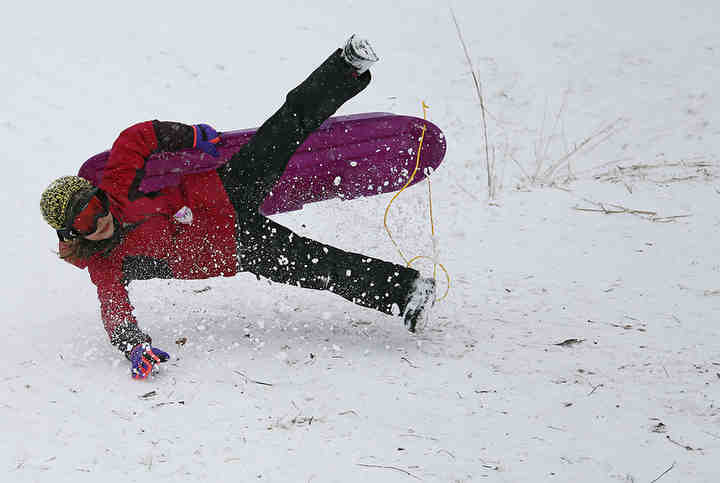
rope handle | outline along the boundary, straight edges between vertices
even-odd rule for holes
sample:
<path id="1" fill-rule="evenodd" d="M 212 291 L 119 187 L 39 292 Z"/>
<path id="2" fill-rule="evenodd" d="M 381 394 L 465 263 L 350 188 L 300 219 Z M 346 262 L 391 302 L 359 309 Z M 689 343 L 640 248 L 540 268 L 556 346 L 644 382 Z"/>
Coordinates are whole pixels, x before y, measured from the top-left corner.
<path id="1" fill-rule="evenodd" d="M 405 256 L 399 245 L 395 240 L 389 228 L 387 220 L 391 206 L 398 197 L 412 182 L 419 168 L 421 152 L 427 128 L 427 126 L 423 125 L 418 147 L 417 151 L 415 167 L 409 178 L 405 184 L 390 200 L 385 210 L 384 217 L 384 226 L 389 238 L 408 267 L 409 267 L 416 261 L 420 259 L 428 259 L 433 261 L 433 279 L 437 280 L 437 269 L 439 268 L 445 273 L 447 284 L 446 292 L 440 297 L 435 299 L 438 301 L 445 299 L 449 294 L 451 279 L 448 271 L 438 260 L 437 241 L 435 237 L 435 232 L 432 202 L 432 195 L 430 179 L 431 172 L 427 172 L 429 209 L 429 217 L 433 247 L 433 257 L 422 255 L 416 256 L 408 260 Z M 430 107 L 422 100 L 423 119 L 427 121 L 427 110 Z"/>

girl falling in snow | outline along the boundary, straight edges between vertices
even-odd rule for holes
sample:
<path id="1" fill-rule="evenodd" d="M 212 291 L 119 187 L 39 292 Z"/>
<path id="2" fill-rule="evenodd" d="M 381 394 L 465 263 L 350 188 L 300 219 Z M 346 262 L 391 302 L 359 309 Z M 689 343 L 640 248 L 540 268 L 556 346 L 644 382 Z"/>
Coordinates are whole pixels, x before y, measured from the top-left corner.
<path id="1" fill-rule="evenodd" d="M 273 281 L 333 292 L 354 303 L 390 314 L 399 312 L 411 333 L 435 299 L 435 283 L 413 269 L 363 255 L 347 252 L 300 236 L 259 213 L 259 207 L 283 173 L 296 148 L 345 102 L 363 90 L 371 81 L 369 66 L 378 59 L 368 42 L 353 36 L 285 97 L 285 103 L 230 160 L 215 171 L 184 175 L 179 185 L 148 194 L 139 191 L 145 160 L 153 152 L 197 148 L 215 156 L 219 134 L 207 124 L 187 125 L 174 122 L 151 121 L 137 124 L 123 131 L 114 144 L 98 188 L 82 177 L 68 176 L 57 179 L 42 193 L 40 205 L 44 220 L 56 230 L 60 240 L 60 257 L 81 268 L 87 268 L 100 300 L 102 321 L 112 343 L 129 359 L 133 378 L 146 379 L 155 363 L 169 360 L 169 354 L 151 345 L 151 337 L 138 326 L 126 288 L 130 281 L 158 278 L 175 279 L 199 279 L 248 272 Z"/>

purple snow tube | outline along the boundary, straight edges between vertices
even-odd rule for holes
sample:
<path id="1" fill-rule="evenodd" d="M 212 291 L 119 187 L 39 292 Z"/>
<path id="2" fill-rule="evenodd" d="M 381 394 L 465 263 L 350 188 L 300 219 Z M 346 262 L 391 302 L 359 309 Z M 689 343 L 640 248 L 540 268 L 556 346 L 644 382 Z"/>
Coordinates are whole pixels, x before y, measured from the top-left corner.
<path id="1" fill-rule="evenodd" d="M 412 184 L 422 180 L 441 163 L 446 151 L 445 137 L 437 126 L 420 118 L 383 113 L 366 113 L 330 118 L 300 146 L 290 160 L 285 172 L 261 207 L 261 212 L 266 215 L 301 209 L 304 204 L 333 198 L 350 199 L 395 191 L 405 184 L 415 168 L 418 148 L 424 125 L 426 130 L 420 155 L 420 165 Z M 212 170 L 227 162 L 238 149 L 247 142 L 258 129 L 254 128 L 221 133 L 222 141 L 218 148 L 220 156 L 215 158 L 196 149 L 156 153 L 146 160 L 145 175 L 138 189 L 147 193 L 158 191 L 167 186 L 178 185 L 182 176 Z M 98 186 L 110 151 L 106 151 L 89 158 L 83 165 L 78 174 Z"/>

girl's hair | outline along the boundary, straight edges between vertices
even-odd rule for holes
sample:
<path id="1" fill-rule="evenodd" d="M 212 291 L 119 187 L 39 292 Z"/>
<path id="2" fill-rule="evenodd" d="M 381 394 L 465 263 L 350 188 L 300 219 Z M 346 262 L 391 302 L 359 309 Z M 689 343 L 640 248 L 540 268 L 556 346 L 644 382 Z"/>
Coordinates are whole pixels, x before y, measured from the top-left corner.
<path id="1" fill-rule="evenodd" d="M 76 259 L 87 259 L 96 254 L 100 254 L 105 257 L 121 242 L 123 238 L 133 227 L 120 227 L 118 223 L 114 221 L 115 225 L 115 230 L 113 236 L 107 239 L 95 241 L 80 237 L 72 240 L 64 241 L 61 245 L 58 256 L 62 259 L 70 261 Z"/>

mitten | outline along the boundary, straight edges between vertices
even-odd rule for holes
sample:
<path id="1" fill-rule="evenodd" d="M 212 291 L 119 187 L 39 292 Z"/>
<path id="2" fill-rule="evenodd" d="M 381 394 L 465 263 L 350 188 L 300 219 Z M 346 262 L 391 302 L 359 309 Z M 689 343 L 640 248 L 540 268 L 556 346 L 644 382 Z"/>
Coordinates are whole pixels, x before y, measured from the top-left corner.
<path id="1" fill-rule="evenodd" d="M 201 149 L 204 152 L 214 157 L 218 157 L 219 155 L 216 145 L 221 141 L 220 137 L 216 130 L 207 124 L 198 124 L 193 126 L 194 136 L 193 147 Z"/>
<path id="2" fill-rule="evenodd" d="M 151 347 L 149 343 L 143 343 L 135 346 L 130 353 L 129 357 L 132 367 L 131 374 L 134 379 L 145 379 L 151 372 L 155 364 L 167 361 L 170 357 L 169 354 L 157 348 Z"/>

